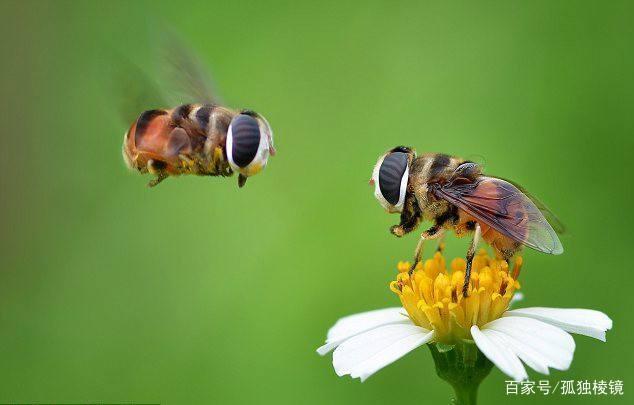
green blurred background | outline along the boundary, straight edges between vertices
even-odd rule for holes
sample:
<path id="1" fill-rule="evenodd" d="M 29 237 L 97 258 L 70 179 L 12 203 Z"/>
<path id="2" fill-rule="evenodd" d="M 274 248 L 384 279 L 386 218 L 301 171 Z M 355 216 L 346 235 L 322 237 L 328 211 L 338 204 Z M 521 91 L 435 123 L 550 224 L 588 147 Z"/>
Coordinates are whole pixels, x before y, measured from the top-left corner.
<path id="1" fill-rule="evenodd" d="M 603 310 L 615 320 L 606 344 L 580 336 L 570 371 L 553 371 L 549 379 L 624 379 L 625 397 L 505 397 L 504 376 L 496 369 L 481 387 L 481 402 L 625 402 L 633 389 L 633 299 L 631 186 L 634 119 L 634 7 L 631 2 L 518 1 L 429 3 L 413 2 L 250 2 L 225 1 L 151 2 L 2 2 L 0 35 L 3 130 L 0 147 L 0 265 L 0 402 L 323 403 L 447 403 L 450 387 L 436 377 L 430 353 L 423 347 L 363 382 L 335 376 L 330 360 L 315 353 L 333 322 L 342 315 L 399 304 L 388 288 L 397 260 L 410 258 L 417 235 L 399 241 L 387 231 L 399 218 L 384 214 L 367 183 L 377 156 L 398 143 L 463 156 L 484 155 L 488 172 L 514 179 L 542 198 L 569 226 L 564 256 L 554 257 L 528 251 L 522 280 L 526 306 L 582 307 Z M 104 44 L 115 45 L 123 55 L 134 55 L 149 47 L 145 28 L 159 20 L 168 22 L 213 72 L 215 82 L 229 106 L 252 108 L 264 114 L 275 129 L 278 152 L 266 170 L 239 190 L 235 179 L 189 178 L 169 179 L 154 190 L 145 186 L 149 178 L 128 172 L 121 159 L 121 140 L 126 127 L 118 118 L 107 88 L 109 70 L 117 62 Z M 449 239 L 448 255 L 464 255 L 468 241 Z"/>

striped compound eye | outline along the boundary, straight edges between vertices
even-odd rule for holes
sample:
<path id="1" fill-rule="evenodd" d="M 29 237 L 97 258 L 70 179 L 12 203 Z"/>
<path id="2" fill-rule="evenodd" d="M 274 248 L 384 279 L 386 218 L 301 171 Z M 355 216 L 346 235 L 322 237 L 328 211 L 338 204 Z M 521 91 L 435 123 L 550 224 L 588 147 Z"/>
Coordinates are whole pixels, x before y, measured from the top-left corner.
<path id="1" fill-rule="evenodd" d="M 228 129 L 226 143 L 228 160 L 232 169 L 246 176 L 250 176 L 256 174 L 266 165 L 269 153 L 268 143 L 266 136 L 262 136 L 258 120 L 248 115 L 243 114 L 239 114 L 232 120 Z"/>
<path id="2" fill-rule="evenodd" d="M 260 142 L 260 132 L 257 120 L 250 116 L 241 114 L 232 119 L 228 132 L 228 155 L 233 164 L 241 168 L 245 168 L 252 162 L 256 155 Z"/>
<path id="3" fill-rule="evenodd" d="M 373 174 L 373 178 L 375 185 L 375 195 L 383 207 L 392 212 L 400 212 L 402 210 L 409 173 L 408 162 L 408 154 L 401 152 L 394 152 L 387 155 L 377 163 Z"/>

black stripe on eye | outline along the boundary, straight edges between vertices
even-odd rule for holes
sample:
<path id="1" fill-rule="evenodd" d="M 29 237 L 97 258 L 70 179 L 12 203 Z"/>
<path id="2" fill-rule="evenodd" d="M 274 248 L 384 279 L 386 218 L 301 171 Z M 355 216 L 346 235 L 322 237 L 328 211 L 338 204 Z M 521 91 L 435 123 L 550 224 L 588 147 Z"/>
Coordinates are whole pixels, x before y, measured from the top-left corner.
<path id="1" fill-rule="evenodd" d="M 245 167 L 251 163 L 255 157 L 260 143 L 260 134 L 258 121 L 251 116 L 240 114 L 234 118 L 231 124 L 232 138 L 232 156 L 234 163 L 240 167 Z"/>
<path id="2" fill-rule="evenodd" d="M 390 204 L 395 205 L 397 204 L 400 197 L 401 185 L 402 178 L 407 168 L 408 160 L 408 154 L 401 152 L 394 152 L 385 157 L 379 170 L 379 184 L 380 190 L 383 196 Z"/>
<path id="3" fill-rule="evenodd" d="M 135 137 L 135 142 L 139 143 L 142 136 L 143 136 L 148 127 L 150 123 L 155 117 L 167 114 L 166 110 L 160 110 L 149 110 L 142 113 L 139 117 L 136 124 Z"/>

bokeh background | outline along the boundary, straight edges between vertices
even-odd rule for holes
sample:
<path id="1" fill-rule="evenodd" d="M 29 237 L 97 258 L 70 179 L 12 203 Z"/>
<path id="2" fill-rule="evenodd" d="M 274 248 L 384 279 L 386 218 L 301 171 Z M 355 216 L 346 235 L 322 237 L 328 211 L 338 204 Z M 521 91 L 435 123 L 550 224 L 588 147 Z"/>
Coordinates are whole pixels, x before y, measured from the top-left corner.
<path id="1" fill-rule="evenodd" d="M 313 352 L 339 316 L 398 304 L 388 287 L 398 260 L 410 258 L 417 235 L 398 240 L 387 231 L 399 218 L 383 213 L 366 181 L 379 154 L 398 143 L 463 156 L 484 156 L 488 172 L 514 179 L 544 200 L 569 227 L 564 256 L 554 257 L 526 251 L 522 282 L 526 306 L 590 307 L 607 312 L 615 322 L 606 344 L 579 336 L 574 362 L 568 372 L 553 371 L 549 379 L 623 379 L 625 397 L 505 397 L 504 376 L 496 369 L 481 387 L 481 403 L 625 402 L 634 388 L 632 232 L 632 163 L 634 119 L 634 7 L 631 2 L 553 1 L 477 2 L 280 2 L 198 1 L 178 2 L 2 2 L 0 32 L 3 133 L 0 142 L 0 402 L 321 403 L 447 403 L 450 387 L 436 377 L 430 353 L 423 347 L 362 383 L 334 375 L 330 360 Z M 118 63 L 109 48 L 133 57 L 154 44 L 145 34 L 154 21 L 167 22 L 213 73 L 214 81 L 229 106 L 253 108 L 266 116 L 275 129 L 278 153 L 265 171 L 239 190 L 235 179 L 189 178 L 169 179 L 153 190 L 144 186 L 149 179 L 127 171 L 120 156 L 121 139 L 127 125 L 118 118 L 108 83 L 110 69 Z M 469 241 L 448 239 L 448 255 L 463 255 Z"/>

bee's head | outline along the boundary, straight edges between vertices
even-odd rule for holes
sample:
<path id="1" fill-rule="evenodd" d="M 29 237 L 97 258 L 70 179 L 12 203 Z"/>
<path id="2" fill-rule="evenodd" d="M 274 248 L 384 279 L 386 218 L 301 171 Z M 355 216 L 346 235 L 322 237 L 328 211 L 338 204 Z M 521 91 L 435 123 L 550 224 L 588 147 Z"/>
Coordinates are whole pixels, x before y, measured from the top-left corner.
<path id="1" fill-rule="evenodd" d="M 266 119 L 256 113 L 249 111 L 244 111 L 233 118 L 228 128 L 226 142 L 226 152 L 229 163 L 232 169 L 239 173 L 238 183 L 241 188 L 246 182 L 247 178 L 256 174 L 266 167 L 269 155 L 275 155 L 275 149 L 273 145 L 273 133 Z"/>
<path id="2" fill-rule="evenodd" d="M 380 156 L 374 168 L 372 176 L 369 183 L 375 186 L 375 196 L 379 202 L 388 212 L 393 213 L 402 212 L 409 175 L 409 167 L 413 158 L 415 157 L 415 152 L 411 149 L 407 147 L 399 146 Z"/>

